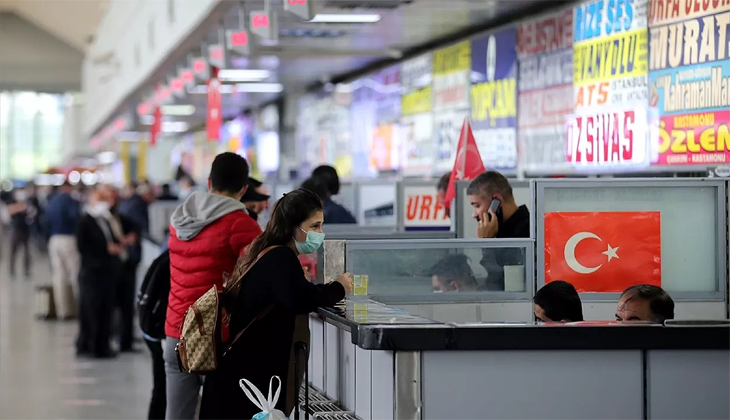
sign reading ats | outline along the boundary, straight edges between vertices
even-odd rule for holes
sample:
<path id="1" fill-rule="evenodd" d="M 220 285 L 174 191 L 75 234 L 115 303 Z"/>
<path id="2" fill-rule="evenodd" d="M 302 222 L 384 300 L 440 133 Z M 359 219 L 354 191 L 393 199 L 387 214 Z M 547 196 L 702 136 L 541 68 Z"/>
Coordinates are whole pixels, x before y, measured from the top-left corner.
<path id="1" fill-rule="evenodd" d="M 446 231 L 450 230 L 452 224 L 444 207 L 438 200 L 435 187 L 429 186 L 406 186 L 403 187 L 405 207 L 403 216 L 403 224 L 406 231 L 423 230 L 441 230 Z"/>

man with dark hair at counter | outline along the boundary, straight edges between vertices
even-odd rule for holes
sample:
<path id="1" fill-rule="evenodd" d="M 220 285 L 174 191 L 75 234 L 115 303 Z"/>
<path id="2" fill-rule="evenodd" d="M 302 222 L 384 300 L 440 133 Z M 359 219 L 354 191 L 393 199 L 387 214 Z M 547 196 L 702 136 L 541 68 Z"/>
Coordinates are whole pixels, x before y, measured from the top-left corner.
<path id="1" fill-rule="evenodd" d="M 494 238 L 530 238 L 530 220 L 529 211 L 525 205 L 518 206 L 515 201 L 510 183 L 501 173 L 494 171 L 488 171 L 479 175 L 472 181 L 467 189 L 468 198 L 473 208 L 473 216 L 477 221 L 477 237 L 485 239 Z M 504 266 L 524 266 L 524 255 L 520 249 L 492 249 L 484 248 L 481 263 L 488 273 L 486 284 L 487 290 L 505 291 Z M 490 208 L 495 200 L 499 200 L 499 205 L 494 209 Z"/>
<path id="2" fill-rule="evenodd" d="M 440 260 L 426 273 L 431 276 L 433 289 L 434 293 L 455 292 L 464 292 L 477 291 L 481 289 L 469 264 L 469 258 L 463 254 L 451 254 Z"/>
<path id="3" fill-rule="evenodd" d="M 662 323 L 666 320 L 670 319 L 674 319 L 674 303 L 672 298 L 660 287 L 652 285 L 640 284 L 627 288 L 622 294 L 617 305 L 616 315 L 616 320 L 621 321 L 646 321 L 656 323 Z"/>
<path id="4" fill-rule="evenodd" d="M 332 197 L 338 195 L 340 190 L 340 182 L 339 177 L 335 168 L 327 165 L 323 165 L 314 169 L 312 173 L 312 178 L 318 178 L 323 182 L 326 187 L 327 195 L 322 199 L 324 204 L 324 218 L 326 223 L 331 224 L 356 224 L 357 222 L 355 218 L 346 208 L 332 200 Z"/>
<path id="5" fill-rule="evenodd" d="M 576 290 L 572 284 L 561 280 L 557 280 L 549 283 L 536 292 L 534 299 L 534 314 L 536 319 L 541 322 L 551 323 L 552 322 L 577 322 L 584 321 L 581 300 Z"/>

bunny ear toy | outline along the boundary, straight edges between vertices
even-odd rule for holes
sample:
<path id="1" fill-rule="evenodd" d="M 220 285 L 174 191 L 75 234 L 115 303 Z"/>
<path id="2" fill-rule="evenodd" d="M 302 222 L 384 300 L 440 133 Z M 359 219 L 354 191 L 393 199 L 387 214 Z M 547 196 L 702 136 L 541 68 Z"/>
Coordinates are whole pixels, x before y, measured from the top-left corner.
<path id="1" fill-rule="evenodd" d="M 279 398 L 281 389 L 281 379 L 277 376 L 273 376 L 270 381 L 269 387 L 268 398 L 265 398 L 256 386 L 246 379 L 242 379 L 239 381 L 239 385 L 251 402 L 255 404 L 262 411 L 254 416 L 251 420 L 288 420 L 285 414 L 275 408 Z M 278 382 L 276 390 L 272 399 L 272 393 L 273 383 L 276 378 Z"/>

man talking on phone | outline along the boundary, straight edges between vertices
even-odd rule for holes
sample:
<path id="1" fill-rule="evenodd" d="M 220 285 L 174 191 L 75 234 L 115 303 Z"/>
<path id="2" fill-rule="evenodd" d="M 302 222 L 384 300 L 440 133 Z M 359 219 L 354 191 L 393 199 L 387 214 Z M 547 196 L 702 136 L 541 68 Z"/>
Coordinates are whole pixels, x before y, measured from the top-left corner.
<path id="1" fill-rule="evenodd" d="M 530 222 L 529 211 L 525 205 L 518 206 L 515 202 L 511 185 L 505 176 L 495 171 L 487 171 L 477 176 L 470 184 L 466 192 L 473 209 L 473 216 L 477 221 L 477 237 L 485 239 L 496 238 L 530 238 Z M 521 249 L 494 249 L 484 248 L 483 257 L 480 263 L 487 270 L 488 276 L 486 283 L 487 290 L 504 291 L 504 266 L 524 265 L 524 257 Z"/>

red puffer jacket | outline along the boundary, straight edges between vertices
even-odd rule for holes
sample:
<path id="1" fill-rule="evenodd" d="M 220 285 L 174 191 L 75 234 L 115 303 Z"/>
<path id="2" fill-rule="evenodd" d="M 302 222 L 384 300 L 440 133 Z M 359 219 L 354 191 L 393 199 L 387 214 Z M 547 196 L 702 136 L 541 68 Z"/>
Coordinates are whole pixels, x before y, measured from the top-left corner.
<path id="1" fill-rule="evenodd" d="M 234 211 L 214 221 L 199 232 L 194 238 L 184 241 L 178 238 L 174 227 L 170 225 L 170 238 L 169 243 L 171 278 L 171 287 L 166 318 L 165 334 L 169 337 L 180 339 L 179 327 L 183 320 L 183 315 L 190 306 L 212 286 L 216 285 L 221 289 L 223 281 L 223 273 L 232 273 L 238 258 L 246 247 L 262 232 L 259 226 L 245 211 Z"/>

